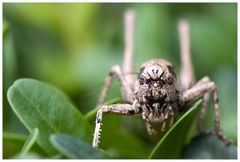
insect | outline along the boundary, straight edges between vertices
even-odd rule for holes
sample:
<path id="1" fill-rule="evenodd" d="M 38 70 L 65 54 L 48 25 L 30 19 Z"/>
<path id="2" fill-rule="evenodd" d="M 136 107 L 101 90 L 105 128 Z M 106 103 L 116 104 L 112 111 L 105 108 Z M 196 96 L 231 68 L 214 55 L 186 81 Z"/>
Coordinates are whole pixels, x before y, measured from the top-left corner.
<path id="1" fill-rule="evenodd" d="M 142 64 L 139 75 L 138 76 L 134 75 L 132 61 L 133 63 L 133 38 L 135 18 L 135 14 L 133 10 L 127 10 L 124 15 L 125 33 L 125 48 L 123 69 L 118 64 L 112 67 L 107 78 L 106 79 L 101 91 L 98 105 L 100 106 L 96 116 L 96 124 L 92 146 L 96 148 L 98 147 L 100 140 L 100 135 L 102 119 L 103 114 L 133 115 L 140 114 L 145 123 L 147 131 L 151 135 L 158 133 L 152 126 L 153 123 L 159 123 L 161 131 L 164 132 L 168 128 L 172 126 L 176 117 L 179 113 L 184 111 L 195 101 L 200 98 L 203 98 L 203 103 L 200 112 L 198 122 L 198 130 L 201 134 L 205 132 L 203 127 L 205 115 L 208 104 L 210 92 L 213 96 L 215 123 L 213 134 L 219 137 L 227 146 L 231 141 L 224 137 L 220 127 L 220 117 L 218 105 L 218 91 L 215 83 L 206 76 L 204 77 L 194 84 L 194 77 L 190 53 L 189 30 L 188 22 L 184 20 L 179 21 L 178 28 L 180 40 L 181 58 L 181 68 L 180 77 L 178 78 L 173 66 L 170 62 L 162 59 L 153 59 Z M 102 105 L 104 101 L 113 78 L 113 75 L 117 77 L 120 83 L 121 93 L 124 103 L 122 104 Z"/>

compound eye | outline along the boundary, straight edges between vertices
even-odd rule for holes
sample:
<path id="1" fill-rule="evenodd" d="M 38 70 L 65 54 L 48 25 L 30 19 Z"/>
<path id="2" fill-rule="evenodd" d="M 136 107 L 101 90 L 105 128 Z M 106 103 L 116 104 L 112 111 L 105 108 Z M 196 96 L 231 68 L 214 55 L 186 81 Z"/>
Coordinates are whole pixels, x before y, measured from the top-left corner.
<path id="1" fill-rule="evenodd" d="M 146 79 L 145 79 L 144 75 L 140 75 L 139 80 L 140 85 L 143 85 L 144 84 Z"/>
<path id="2" fill-rule="evenodd" d="M 169 73 L 166 75 L 166 79 L 165 79 L 168 84 L 172 84 L 174 82 L 173 75 Z"/>
<path id="3" fill-rule="evenodd" d="M 173 82 L 173 77 L 174 76 L 170 75 L 169 76 L 167 79 L 168 84 L 172 84 Z"/>

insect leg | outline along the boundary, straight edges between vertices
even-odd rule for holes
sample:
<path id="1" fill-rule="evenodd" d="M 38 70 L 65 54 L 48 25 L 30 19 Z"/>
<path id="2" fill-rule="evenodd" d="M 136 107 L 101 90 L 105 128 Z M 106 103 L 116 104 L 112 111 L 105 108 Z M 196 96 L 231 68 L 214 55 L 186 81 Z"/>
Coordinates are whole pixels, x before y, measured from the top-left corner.
<path id="1" fill-rule="evenodd" d="M 123 99 L 128 101 L 131 102 L 132 102 L 133 98 L 133 93 L 126 81 L 125 77 L 119 65 L 116 65 L 112 67 L 110 72 L 109 73 L 109 74 L 105 80 L 104 85 L 102 87 L 100 94 L 100 96 L 98 101 L 98 105 L 100 105 L 104 103 L 108 91 L 112 82 L 113 76 L 116 75 L 120 82 L 121 88 Z"/>
<path id="2" fill-rule="evenodd" d="M 205 93 L 203 96 L 203 100 L 202 107 L 201 107 L 198 119 L 198 132 L 200 133 L 204 133 L 204 118 L 205 120 L 206 111 L 208 106 L 209 98 L 209 93 Z M 207 76 L 204 77 L 198 81 L 195 85 L 196 87 L 196 85 L 200 85 L 210 81 L 210 78 Z"/>
<path id="3" fill-rule="evenodd" d="M 133 71 L 133 67 L 134 51 L 134 32 L 136 15 L 134 10 L 128 9 L 124 14 L 124 50 L 123 67 L 123 71 L 126 75 L 125 77 L 127 82 L 133 90 L 136 79 L 134 75 L 132 75 Z"/>
<path id="4" fill-rule="evenodd" d="M 178 24 L 178 30 L 180 41 L 181 59 L 181 63 L 180 82 L 180 91 L 184 91 L 190 88 L 192 85 L 194 81 L 194 76 L 192 63 L 191 59 L 190 48 L 190 43 L 189 38 L 190 40 L 189 33 L 189 25 L 187 21 L 185 20 L 181 20 Z"/>
<path id="5" fill-rule="evenodd" d="M 147 114 L 146 116 L 144 112 L 142 114 L 143 121 L 144 120 L 147 131 L 149 135 L 155 135 L 157 132 L 153 129 L 148 117 L 147 118 Z"/>
<path id="6" fill-rule="evenodd" d="M 203 96 L 203 100 L 202 107 L 201 107 L 198 119 L 198 131 L 199 133 L 203 133 L 205 132 L 204 129 L 204 121 L 206 114 L 207 109 L 209 100 L 209 93 L 205 93 Z"/>
<path id="7" fill-rule="evenodd" d="M 154 130 L 149 119 L 151 113 L 149 109 L 148 109 L 146 105 L 143 105 L 141 106 L 143 110 L 142 113 L 142 117 L 144 121 L 147 131 L 149 135 L 153 135 L 157 134 L 156 130 Z"/>
<path id="8" fill-rule="evenodd" d="M 210 78 L 207 76 L 204 77 L 198 81 L 195 85 L 196 86 L 197 85 L 201 85 L 202 84 L 210 81 Z"/>
<path id="9" fill-rule="evenodd" d="M 210 91 L 213 95 L 214 108 L 215 120 L 215 133 L 225 144 L 229 144 L 231 143 L 230 140 L 225 138 L 222 131 L 220 127 L 220 119 L 219 106 L 218 102 L 219 102 L 218 94 L 218 90 L 214 82 L 210 81 L 205 81 L 207 82 L 204 82 L 197 84 L 188 90 L 184 91 L 180 97 L 180 101 L 182 105 L 186 105 L 201 97 L 202 97 L 208 93 L 210 93 Z M 204 116 L 206 110 L 203 110 L 203 112 L 200 112 L 204 115 L 201 118 L 204 118 L 205 114 Z M 203 107 L 203 109 L 207 109 L 205 108 Z M 200 119 L 202 120 L 204 119 Z M 200 120 L 199 122 L 201 122 Z M 201 129 L 203 129 L 202 127 Z"/>
<path id="10" fill-rule="evenodd" d="M 95 128 L 93 141 L 92 146 L 95 148 L 97 148 L 100 141 L 99 142 L 100 136 L 101 126 L 102 122 L 102 118 L 103 114 L 110 114 L 127 115 L 132 115 L 139 114 L 141 111 L 141 109 L 133 105 L 127 104 L 112 104 L 114 105 L 102 106 L 101 106 L 97 113 L 96 118 L 96 124 Z"/>

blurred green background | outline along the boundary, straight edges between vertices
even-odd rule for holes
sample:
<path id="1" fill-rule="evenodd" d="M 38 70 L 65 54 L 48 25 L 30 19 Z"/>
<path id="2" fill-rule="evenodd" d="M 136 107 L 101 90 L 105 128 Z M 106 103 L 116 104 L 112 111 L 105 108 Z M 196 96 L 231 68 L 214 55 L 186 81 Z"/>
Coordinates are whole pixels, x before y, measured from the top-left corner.
<path id="1" fill-rule="evenodd" d="M 193 63 L 197 80 L 207 75 L 215 81 L 219 90 L 221 118 L 222 127 L 224 132 L 237 143 L 237 4 L 232 3 L 176 4 L 143 4 L 137 3 L 129 4 L 68 3 L 3 3 L 3 100 L 3 131 L 26 134 L 27 132 L 10 108 L 6 98 L 7 88 L 18 78 L 33 78 L 50 83 L 60 88 L 69 95 L 75 105 L 85 114 L 95 107 L 101 86 L 111 67 L 116 64 L 122 64 L 124 47 L 123 28 L 123 12 L 129 8 L 135 9 L 137 17 L 134 43 L 135 53 L 134 65 L 136 72 L 144 61 L 154 58 L 165 58 L 174 64 L 177 71 L 179 71 L 180 62 L 179 43 L 176 25 L 179 18 L 185 18 L 191 23 L 191 47 Z M 115 129 L 120 129 L 127 133 L 132 131 L 137 133 L 140 139 L 148 139 L 143 123 L 138 119 L 116 117 L 115 122 L 106 123 L 110 120 L 113 121 L 112 117 L 106 117 L 103 127 L 113 133 L 107 133 L 101 138 L 111 138 Z M 118 82 L 115 80 L 107 99 L 120 97 Z M 209 116 L 209 125 L 211 125 L 213 112 Z M 126 142 L 140 142 L 125 138 Z"/>

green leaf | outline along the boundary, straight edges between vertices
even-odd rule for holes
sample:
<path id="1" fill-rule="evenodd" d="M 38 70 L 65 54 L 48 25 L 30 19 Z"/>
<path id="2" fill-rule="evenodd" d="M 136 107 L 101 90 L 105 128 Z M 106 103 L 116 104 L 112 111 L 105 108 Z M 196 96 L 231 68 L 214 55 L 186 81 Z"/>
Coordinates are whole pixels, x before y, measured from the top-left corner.
<path id="1" fill-rule="evenodd" d="M 182 147 L 184 146 L 186 139 L 188 135 L 188 131 L 193 121 L 196 116 L 198 108 L 201 103 L 201 100 L 199 100 L 182 116 L 178 119 L 175 123 L 161 139 L 157 145 L 154 148 L 151 153 L 149 157 L 149 159 L 160 158 L 167 159 L 171 158 L 172 159 L 180 158 L 181 154 Z"/>
<path id="2" fill-rule="evenodd" d="M 27 138 L 27 137 L 20 134 L 11 133 L 5 132 L 3 132 L 3 158 L 6 159 L 18 154 L 21 150 L 22 146 L 23 146 L 25 141 Z M 34 152 L 35 152 L 42 156 L 46 156 L 47 155 L 37 143 L 34 143 L 31 150 Z"/>
<path id="3" fill-rule="evenodd" d="M 34 152 L 29 152 L 25 155 L 24 156 L 23 158 L 26 159 L 43 159 L 43 157 L 38 154 Z M 12 159 L 18 159 L 23 157 L 19 157 L 22 155 L 19 154 L 17 154 L 9 158 Z"/>
<path id="4" fill-rule="evenodd" d="M 77 110 L 66 96 L 61 91 L 56 88 L 42 82 L 32 79 L 19 79 L 9 88 L 8 93 L 8 100 L 13 110 L 20 120 L 30 132 L 36 127 L 40 128 L 39 129 L 39 136 L 37 141 L 42 148 L 46 150 L 49 155 L 54 155 L 58 152 L 54 148 L 49 141 L 49 135 L 53 133 L 64 133 L 73 135 L 81 138 L 88 141 L 91 141 L 92 133 L 93 131 L 88 123 L 84 119 L 83 115 Z"/>
<path id="5" fill-rule="evenodd" d="M 50 136 L 50 140 L 54 147 L 65 156 L 68 158 L 75 159 L 90 159 L 99 158 L 103 158 L 105 157 L 104 153 L 99 150 L 94 148 L 89 144 L 85 142 L 80 139 L 75 138 L 71 136 L 62 134 L 53 134 Z"/>
<path id="6" fill-rule="evenodd" d="M 145 159 L 148 157 L 150 150 L 151 152 L 151 148 L 149 145 L 150 141 L 141 137 L 144 133 L 147 137 L 148 136 L 144 126 L 144 124 L 140 116 L 127 116 L 113 115 L 107 114 L 103 116 L 101 131 L 101 135 L 99 147 L 107 151 L 110 156 L 111 154 L 111 157 L 125 159 Z M 137 132 L 133 130 L 137 127 L 138 127 L 140 132 Z"/>
<path id="7" fill-rule="evenodd" d="M 213 135 L 209 135 L 201 134 L 201 135 L 194 137 L 189 144 L 185 146 L 183 153 L 183 158 L 188 159 L 237 159 L 237 147 L 234 145 L 226 146 L 220 139 Z"/>
<path id="8" fill-rule="evenodd" d="M 34 128 L 33 130 L 25 142 L 20 153 L 19 158 L 24 158 L 27 154 L 31 148 L 34 144 L 39 134 L 39 130 L 38 128 Z"/>

